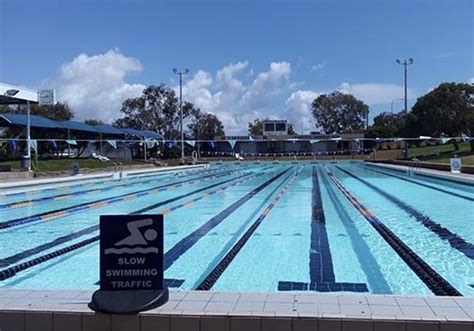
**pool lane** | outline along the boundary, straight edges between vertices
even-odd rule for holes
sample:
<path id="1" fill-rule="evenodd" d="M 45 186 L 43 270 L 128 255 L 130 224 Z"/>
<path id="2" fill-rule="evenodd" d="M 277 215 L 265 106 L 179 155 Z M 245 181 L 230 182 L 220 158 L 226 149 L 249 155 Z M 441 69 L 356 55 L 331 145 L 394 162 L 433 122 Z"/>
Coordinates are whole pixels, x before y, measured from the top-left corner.
<path id="1" fill-rule="evenodd" d="M 87 245 L 97 240 L 99 238 L 94 236 L 92 240 L 91 238 L 78 242 L 71 245 L 49 253 L 39 257 L 34 258 L 26 263 L 20 264 L 3 271 L 3 276 L 12 276 L 15 270 L 22 271 L 24 267 L 30 265 L 32 266 L 41 263 L 45 262 L 60 255 L 64 253 L 68 253 L 85 245 Z M 188 203 L 184 204 L 179 204 L 172 208 L 174 210 L 188 205 Z M 205 193 L 201 196 L 201 199 L 207 198 L 208 196 L 212 194 L 212 191 Z M 259 173 L 247 178 L 250 179 L 261 176 L 264 173 Z M 236 182 L 240 184 L 248 180 L 241 180 L 241 181 Z M 222 188 L 215 191 L 222 192 Z M 272 167 L 266 167 L 262 169 L 267 169 Z M 194 200 L 196 201 L 200 200 L 195 198 Z M 226 187 L 234 186 L 235 185 L 230 185 Z M 157 207 L 157 203 L 153 206 Z M 135 213 L 139 211 L 135 211 L 131 213 Z"/>
<path id="2" fill-rule="evenodd" d="M 278 290 L 283 291 L 307 291 L 330 292 L 368 292 L 367 284 L 363 283 L 336 282 L 333 262 L 326 225 L 326 219 L 323 206 L 320 183 L 317 167 L 312 166 L 312 191 L 311 204 L 312 208 L 311 219 L 309 266 L 309 283 L 289 281 L 280 281 L 278 285 Z"/>
<path id="3" fill-rule="evenodd" d="M 474 259 L 474 245 L 463 238 L 459 235 L 442 226 L 438 223 L 412 206 L 404 202 L 396 197 L 365 180 L 345 170 L 338 166 L 335 167 L 347 175 L 359 181 L 402 209 L 412 217 L 410 218 L 419 222 L 429 230 L 436 234 L 440 239 L 448 241 L 451 246 L 462 253 L 470 259 Z"/>
<path id="4" fill-rule="evenodd" d="M 192 232 L 178 242 L 170 249 L 165 253 L 164 260 L 164 270 L 166 270 L 178 259 L 198 241 L 205 235 L 222 222 L 229 216 L 253 197 L 277 179 L 284 175 L 284 174 L 291 169 L 286 169 L 273 176 L 246 194 L 223 210 L 218 214 L 203 224 L 197 229 Z"/>
<path id="5" fill-rule="evenodd" d="M 13 256 L 22 256 L 21 250 L 37 249 L 42 246 L 45 241 L 60 244 L 69 241 L 69 235 L 72 239 L 77 237 L 77 233 L 82 233 L 86 234 L 95 231 L 94 226 L 98 226 L 98 221 L 99 215 L 110 213 L 106 208 L 104 211 L 94 210 L 84 213 L 77 217 L 71 222 L 70 216 L 63 219 L 59 219 L 52 223 L 48 222 L 37 223 L 34 228 L 33 232 L 37 234 L 27 242 L 20 239 L 32 232 L 28 227 L 24 227 L 0 231 L 0 237 L 5 235 L 13 241 L 17 237 L 20 241 L 14 246 L 8 245 L 8 241 L 0 241 L 0 250 L 3 254 L 13 254 Z M 123 202 L 129 205 L 126 213 L 138 213 L 157 208 L 182 199 L 193 196 L 200 192 L 205 192 L 202 196 L 210 195 L 212 187 L 220 187 L 217 190 L 230 188 L 253 178 L 261 176 L 264 172 L 256 173 L 249 172 L 241 175 L 233 176 L 206 186 L 201 184 L 194 186 L 189 186 L 184 190 L 175 192 L 171 191 L 165 195 L 161 194 L 156 196 L 159 200 L 153 203 L 150 201 L 140 202 L 147 197 L 137 198 L 138 202 L 130 201 Z M 63 239 L 56 241 L 59 238 L 50 237 L 55 234 L 62 234 Z M 141 208 L 136 211 L 137 205 L 144 205 L 153 207 L 151 208 Z M 4 262 L 13 259 L 10 255 Z M 30 247 L 36 243 L 36 247 L 32 248 Z"/>
<path id="6" fill-rule="evenodd" d="M 332 183 L 325 172 L 321 171 L 321 167 L 319 167 L 318 172 L 322 181 L 323 187 L 326 190 L 327 198 L 326 212 L 330 215 L 331 208 L 335 213 L 338 220 L 343 227 L 347 236 L 340 232 L 337 238 L 348 238 L 350 242 L 360 266 L 366 276 L 368 285 L 371 293 L 378 294 L 392 294 L 393 292 L 390 285 L 384 275 L 384 270 L 381 268 L 386 266 L 386 260 L 378 258 L 373 254 L 380 254 L 382 249 L 371 246 L 367 243 L 367 238 L 371 238 L 371 235 L 366 233 L 365 229 L 358 228 L 366 223 L 358 223 L 355 215 L 350 215 L 346 209 L 344 204 L 344 200 L 340 200 L 337 196 L 336 192 L 337 188 L 333 187 Z M 333 261 L 337 268 L 338 259 L 336 255 L 338 252 L 333 250 Z M 334 239 L 329 241 L 336 247 L 343 247 L 343 245 L 338 245 L 338 241 Z M 347 264 L 347 249 L 343 254 L 344 263 Z M 401 266 L 397 270 L 397 274 L 402 273 Z M 391 249 L 389 246 L 385 249 Z"/>
<path id="7" fill-rule="evenodd" d="M 431 185 L 426 183 L 426 181 L 422 181 L 404 177 L 403 175 L 398 175 L 391 173 L 387 171 L 383 171 L 375 169 L 369 166 L 358 166 L 361 168 L 372 172 L 399 179 L 403 181 L 411 183 L 440 192 L 441 192 L 469 201 L 474 201 L 474 197 L 469 196 L 448 190 L 440 186 L 442 185 Z"/>
<path id="8" fill-rule="evenodd" d="M 204 276 L 199 278 L 199 283 L 194 290 L 204 290 L 209 291 L 219 279 L 230 264 L 245 245 L 256 230 L 273 208 L 279 201 L 302 170 L 302 166 L 293 173 L 287 176 L 282 182 L 277 185 L 273 191 L 269 194 L 269 198 L 273 196 L 277 190 L 286 183 L 286 184 L 278 193 L 255 221 L 236 242 L 229 250 L 225 256 L 219 261 L 211 271 Z"/>
<path id="9" fill-rule="evenodd" d="M 87 202 L 82 202 L 78 204 L 73 203 L 72 205 L 54 210 L 50 210 L 27 216 L 0 222 L 0 229 L 4 229 L 42 221 L 48 221 L 86 210 L 100 208 L 110 204 L 128 200 L 136 199 L 138 197 L 154 194 L 158 192 L 171 189 L 182 186 L 217 178 L 228 175 L 234 172 L 230 170 L 201 176 L 197 179 L 192 179 L 177 181 L 172 181 L 166 184 L 156 186 L 136 191 L 134 191 L 95 200 L 93 196 L 91 201 L 88 196 Z"/>
<path id="10" fill-rule="evenodd" d="M 330 170 L 327 170 L 328 175 L 333 181 L 342 193 L 379 233 L 390 245 L 394 250 L 432 291 L 435 295 L 446 296 L 462 296 L 462 294 L 451 284 L 426 263 L 424 260 L 413 251 L 381 221 L 363 205 L 361 201 L 354 197 Z"/>
<path id="11" fill-rule="evenodd" d="M 1 199 L 0 210 L 5 209 L 19 208 L 38 204 L 50 201 L 58 201 L 72 198 L 81 195 L 104 192 L 120 188 L 125 188 L 144 184 L 151 185 L 151 184 L 165 180 L 176 180 L 176 178 L 183 178 L 213 173 L 218 171 L 227 170 L 225 169 L 211 169 L 213 170 L 199 171 L 201 172 L 193 171 L 184 175 L 172 174 L 160 174 L 151 176 L 147 176 L 135 178 L 129 178 L 118 180 L 101 181 L 92 185 L 73 185 L 68 188 L 82 188 L 78 190 L 58 190 L 61 191 L 66 191 L 68 192 L 51 195 L 45 195 L 46 192 L 57 192 L 57 189 L 49 189 L 46 191 L 39 191 L 43 194 L 38 197 L 32 197 L 26 194 L 20 199 L 11 200 Z M 99 186 L 91 189 L 83 189 L 89 186 Z"/>
<path id="12" fill-rule="evenodd" d="M 375 173 L 356 166 L 350 166 L 340 165 L 341 168 L 362 179 L 399 200 L 405 205 L 413 208 L 420 213 L 424 215 L 452 233 L 456 234 L 467 242 L 474 243 L 474 232 L 471 225 L 474 223 L 473 202 L 416 184 L 404 181 L 394 177 Z M 354 189 L 356 194 L 369 194 L 367 202 L 369 208 L 376 208 L 381 206 L 380 201 L 391 201 L 386 198 L 361 182 L 338 169 L 334 169 L 336 173 L 340 173 L 340 178 L 343 183 L 348 185 L 349 189 Z M 396 208 L 403 210 L 403 215 L 408 213 L 398 206 Z M 392 201 L 390 204 L 396 206 Z M 405 176 L 410 179 L 413 177 Z"/>
<path id="13" fill-rule="evenodd" d="M 70 207 L 78 204 L 90 202 L 112 197 L 117 196 L 118 192 L 122 194 L 128 193 L 132 193 L 141 189 L 149 189 L 155 187 L 160 184 L 166 184 L 194 178 L 199 179 L 204 176 L 221 173 L 229 172 L 238 172 L 243 170 L 231 169 L 201 173 L 203 174 L 194 174 L 183 176 L 165 176 L 152 181 L 152 179 L 144 181 L 138 186 L 127 180 L 110 181 L 107 185 L 125 185 L 117 189 L 91 192 L 87 194 L 73 194 L 70 196 L 66 195 L 61 197 L 57 200 L 40 201 L 30 205 L 27 203 L 22 208 L 14 208 L 0 209 L 0 220 L 4 221 L 10 219 L 21 218 L 26 216 L 30 216 L 34 214 L 38 214 L 57 209 Z"/>

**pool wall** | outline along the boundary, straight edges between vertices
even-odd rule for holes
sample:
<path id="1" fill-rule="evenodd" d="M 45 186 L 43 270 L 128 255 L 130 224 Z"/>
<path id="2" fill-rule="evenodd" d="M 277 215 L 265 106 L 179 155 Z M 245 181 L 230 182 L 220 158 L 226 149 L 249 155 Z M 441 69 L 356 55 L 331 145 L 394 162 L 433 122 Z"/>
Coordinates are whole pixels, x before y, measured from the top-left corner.
<path id="1" fill-rule="evenodd" d="M 87 307 L 92 291 L 56 291 L 0 289 L 0 330 L 5 331 L 88 331 L 93 330 L 116 331 L 250 331 L 381 331 L 399 330 L 408 331 L 472 331 L 474 327 L 474 298 L 458 297 L 427 297 L 375 295 L 342 295 L 307 293 L 259 293 L 179 291 L 170 293 L 170 301 L 162 307 L 135 315 L 115 315 L 94 313 Z"/>

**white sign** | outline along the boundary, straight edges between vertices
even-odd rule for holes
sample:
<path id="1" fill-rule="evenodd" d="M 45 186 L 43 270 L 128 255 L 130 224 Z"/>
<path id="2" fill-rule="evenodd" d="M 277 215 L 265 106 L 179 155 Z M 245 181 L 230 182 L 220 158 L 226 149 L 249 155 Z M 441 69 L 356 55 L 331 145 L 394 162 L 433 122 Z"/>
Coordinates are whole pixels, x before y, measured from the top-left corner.
<path id="1" fill-rule="evenodd" d="M 460 158 L 452 158 L 450 159 L 451 173 L 460 173 L 462 165 L 461 160 Z"/>
<path id="2" fill-rule="evenodd" d="M 53 89 L 45 89 L 43 90 L 39 90 L 38 93 L 38 101 L 40 105 L 55 105 L 56 103 L 56 97 L 55 90 Z"/>

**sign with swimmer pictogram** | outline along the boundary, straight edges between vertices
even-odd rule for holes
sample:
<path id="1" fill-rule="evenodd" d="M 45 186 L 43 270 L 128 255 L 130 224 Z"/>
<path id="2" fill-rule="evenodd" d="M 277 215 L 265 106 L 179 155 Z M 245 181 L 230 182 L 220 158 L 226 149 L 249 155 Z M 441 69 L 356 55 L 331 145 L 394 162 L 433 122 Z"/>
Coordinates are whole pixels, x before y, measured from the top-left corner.
<path id="1" fill-rule="evenodd" d="M 164 288 L 163 263 L 163 215 L 105 215 L 100 217 L 100 289 L 94 293 L 92 301 L 89 305 L 93 310 L 105 312 L 120 313 L 132 313 L 154 308 L 166 302 L 168 298 L 168 290 Z"/>

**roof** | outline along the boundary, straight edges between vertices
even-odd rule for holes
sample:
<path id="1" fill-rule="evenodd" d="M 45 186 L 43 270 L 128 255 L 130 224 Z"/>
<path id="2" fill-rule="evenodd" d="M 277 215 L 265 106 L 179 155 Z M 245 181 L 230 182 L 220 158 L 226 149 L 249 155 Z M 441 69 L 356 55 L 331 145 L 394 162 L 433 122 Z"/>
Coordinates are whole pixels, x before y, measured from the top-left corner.
<path id="1" fill-rule="evenodd" d="M 0 82 L 0 104 L 26 104 L 28 100 L 30 103 L 38 103 L 38 93 L 37 91 Z"/>
<path id="2" fill-rule="evenodd" d="M 92 132 L 97 133 L 99 132 L 95 127 L 81 122 L 73 121 L 58 121 L 58 123 L 60 123 L 63 128 L 72 130 L 81 131 Z"/>
<path id="3" fill-rule="evenodd" d="M 63 127 L 60 122 L 51 120 L 43 117 L 34 115 L 30 115 L 30 126 L 34 127 L 62 129 Z M 7 121 L 6 122 L 11 125 L 22 126 L 27 126 L 27 116 L 22 114 L 11 114 L 0 114 L 0 123 Z"/>
<path id="4" fill-rule="evenodd" d="M 140 130 L 125 128 L 118 128 L 105 124 L 93 126 L 77 121 L 56 121 L 43 117 L 35 115 L 30 115 L 30 125 L 33 127 L 39 127 L 41 128 L 73 130 L 111 135 L 128 135 L 141 138 L 164 139 L 159 133 L 147 130 Z M 0 114 L 0 126 L 27 126 L 27 115 L 21 114 L 13 114 L 8 113 L 4 114 Z"/>

